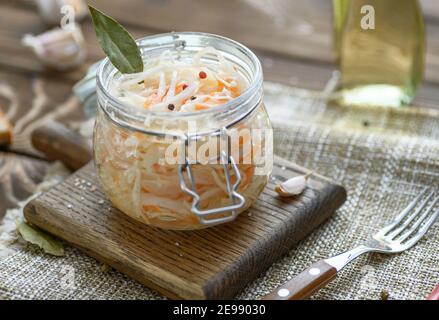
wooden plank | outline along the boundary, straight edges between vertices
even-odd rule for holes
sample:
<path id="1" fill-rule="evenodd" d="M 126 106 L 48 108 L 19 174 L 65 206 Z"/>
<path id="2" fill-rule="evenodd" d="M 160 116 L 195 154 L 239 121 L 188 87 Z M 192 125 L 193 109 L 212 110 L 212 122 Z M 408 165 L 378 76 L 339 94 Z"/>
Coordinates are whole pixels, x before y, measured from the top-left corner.
<path id="1" fill-rule="evenodd" d="M 274 191 L 274 183 L 270 182 L 267 188 L 248 212 L 240 215 L 234 222 L 207 229 L 188 232 L 163 230 L 149 227 L 125 215 L 113 208 L 107 200 L 102 204 L 105 197 L 100 189 L 90 193 L 88 185 L 97 185 L 95 168 L 90 164 L 73 175 L 64 182 L 30 203 L 25 210 L 26 220 L 62 238 L 93 256 L 146 285 L 172 298 L 198 299 L 231 298 L 241 289 L 326 219 L 345 201 L 346 193 L 344 188 L 314 174 L 304 194 L 296 198 L 279 198 Z M 306 170 L 283 160 L 276 160 L 274 176 L 281 179 L 299 174 L 303 174 Z M 86 186 L 85 190 L 79 188 L 78 183 Z"/>
<path id="2" fill-rule="evenodd" d="M 283 55 L 263 50 L 255 50 L 262 62 L 264 69 L 264 75 L 266 80 L 279 82 L 309 89 L 321 90 L 329 79 L 334 68 L 331 64 L 325 62 L 291 59 L 290 55 Z M 3 44 L 6 48 L 0 51 L 0 65 L 2 65 L 2 59 L 7 62 L 9 66 L 13 66 L 14 70 L 40 72 L 47 77 L 54 77 L 55 74 L 48 74 L 38 61 L 34 59 L 32 53 L 23 48 L 20 43 L 21 37 L 17 37 L 6 46 L 5 42 L 0 42 L 0 50 Z M 92 29 L 89 23 L 85 23 L 83 27 L 86 38 L 88 53 L 87 65 L 96 61 L 104 56 L 101 50 L 98 46 Z M 24 10 L 14 8 L 6 10 L 2 10 L 0 13 L 9 16 L 15 16 L 18 9 L 20 15 L 36 24 L 41 23 L 35 13 Z M 85 67 L 76 71 L 65 74 L 56 74 L 57 78 L 72 82 L 80 79 L 85 74 Z M 431 106 L 435 104 L 430 102 L 436 98 L 436 90 L 420 90 L 426 94 L 420 101 L 420 106 Z M 139 37 L 153 33 L 154 30 L 130 26 L 128 29 L 135 37 Z M 26 64 L 18 66 L 21 62 L 9 58 L 11 51 L 17 52 L 21 51 L 21 59 L 26 61 Z M 30 25 L 20 25 L 19 30 L 26 30 Z M 432 94 L 432 98 L 428 98 L 428 94 Z M 21 24 L 22 19 L 15 23 Z"/>
<path id="3" fill-rule="evenodd" d="M 15 120 L 27 113 L 35 98 L 34 92 L 40 79 L 34 76 L 29 81 L 27 74 L 33 72 L 43 75 L 44 90 L 49 90 L 48 103 L 53 107 L 67 100 L 70 92 L 71 84 L 83 76 L 85 71 L 85 66 L 78 70 L 64 74 L 47 72 L 26 48 L 21 46 L 20 41 L 22 34 L 31 30 L 43 30 L 43 25 L 35 12 L 15 6 L 8 6 L 0 11 L 0 15 L 7 19 L 0 19 L 1 31 L 0 36 L 0 57 L 0 65 L 7 66 L 11 71 L 4 71 L 0 73 L 0 81 L 11 84 L 20 100 L 18 113 Z M 316 61 L 291 59 L 289 55 L 282 55 L 262 50 L 255 50 L 261 59 L 264 69 L 264 75 L 266 80 L 274 81 L 310 89 L 321 90 L 330 77 L 334 66 L 325 62 L 314 63 Z M 86 23 L 83 27 L 86 38 L 88 51 L 88 65 L 104 56 L 98 46 L 90 24 Z M 424 85 L 421 89 L 415 102 L 422 106 L 437 107 L 438 87 L 431 85 Z M 130 31 L 137 37 L 152 33 L 154 30 L 130 27 Z M 24 141 L 24 145 L 18 147 L 21 152 L 34 152 L 29 143 L 29 139 L 18 139 Z M 14 75 L 12 70 L 18 70 L 23 71 L 24 75 Z M 137 2 L 131 0 L 128 4 Z"/>
<path id="4" fill-rule="evenodd" d="M 248 45 L 252 48 L 267 53 L 283 54 L 287 57 L 304 59 L 308 61 L 319 61 L 328 65 L 332 65 L 331 32 L 330 2 L 318 0 L 294 2 L 288 9 L 295 13 L 285 18 L 284 27 L 277 26 L 272 16 L 273 12 L 265 13 L 246 2 L 201 1 L 171 0 L 165 2 L 151 1 L 146 4 L 140 0 L 132 0 L 121 2 L 90 1 L 95 5 L 113 15 L 123 22 L 136 38 L 154 33 L 175 30 L 187 30 L 204 31 L 222 34 L 231 37 Z M 4 6 L 0 12 L 0 48 L 0 66 L 16 68 L 23 71 L 48 72 L 34 58 L 32 53 L 21 45 L 21 37 L 27 32 L 38 33 L 46 28 L 35 11 L 14 6 Z M 429 24 L 427 28 L 428 43 L 426 81 L 439 83 L 439 25 Z M 103 56 L 97 45 L 93 31 L 88 21 L 83 27 L 89 53 L 86 65 L 79 70 L 63 74 L 64 77 L 76 80 L 82 76 L 87 65 Z M 203 15 L 192 15 L 192 12 L 203 12 Z M 228 14 L 218 14 L 218 12 L 228 12 Z M 148 8 L 140 11 L 139 8 Z"/>
<path id="5" fill-rule="evenodd" d="M 439 3 L 435 0 L 420 0 L 421 7 L 425 17 L 430 21 L 436 22 L 439 21 Z M 315 10 L 328 11 L 328 0 L 296 0 L 294 5 L 296 9 L 305 6 L 311 6 Z M 3 6 L 11 6 L 13 7 L 31 9 L 31 10 L 35 9 L 35 5 L 34 1 L 30 0 L 3 0 L 2 3 Z M 151 2 L 158 2 L 160 1 L 154 0 L 148 0 Z M 166 1 L 162 1 L 162 5 L 165 5 Z M 273 10 L 267 6 L 266 10 Z M 251 4 L 251 0 L 247 2 Z M 276 2 L 281 2 L 282 0 L 278 1 Z M 293 14 L 296 12 L 298 11 L 294 11 Z M 130 1 L 132 0 L 125 0 Z"/>
<path id="6" fill-rule="evenodd" d="M 83 113 L 82 108 L 77 100 L 71 97 L 71 83 L 59 80 L 55 77 L 37 76 L 27 76 L 23 74 L 18 74 L 10 71 L 0 70 L 0 107 L 3 112 L 9 116 L 13 126 L 13 141 L 8 150 L 38 156 L 42 155 L 32 147 L 30 140 L 30 135 L 34 129 L 48 121 L 53 120 L 58 120 L 64 123 L 69 123 L 83 119 Z"/>
<path id="7" fill-rule="evenodd" d="M 16 8 L 33 10 L 36 8 L 36 4 L 34 0 L 2 0 L 2 6 L 16 7 Z"/>
<path id="8" fill-rule="evenodd" d="M 434 84 L 426 83 L 422 85 L 421 85 L 412 103 L 415 106 L 417 106 L 429 108 L 434 108 L 438 109 L 439 107 L 439 86 Z"/>
<path id="9" fill-rule="evenodd" d="M 259 7 L 258 1 L 228 1 L 214 0 L 210 1 L 194 0 L 169 0 L 164 2 L 154 1 L 131 0 L 124 2 L 105 2 L 98 0 L 93 0 L 89 2 L 115 17 L 129 27 L 149 28 L 161 32 L 184 30 L 208 32 L 219 34 L 232 38 L 245 44 L 254 49 L 283 54 L 290 57 L 298 57 L 309 60 L 315 60 L 328 62 L 332 60 L 330 29 L 331 20 L 330 19 L 331 5 L 330 1 L 319 1 L 319 12 L 323 13 L 315 19 L 316 1 L 290 1 L 283 4 L 279 13 L 274 6 Z M 280 19 L 273 16 L 281 15 Z"/>
<path id="10" fill-rule="evenodd" d="M 48 78 L 53 77 L 71 82 L 79 80 L 85 73 L 85 67 L 75 71 L 63 74 L 55 73 L 50 73 L 34 58 L 33 53 L 28 50 L 21 45 L 21 36 L 30 30 L 42 30 L 44 27 L 36 14 L 27 10 L 12 7 L 0 10 L 0 26 L 4 23 L 4 30 L 10 30 L 5 33 L 0 33 L 0 65 L 11 68 L 25 73 L 29 71 L 41 74 Z M 316 89 L 322 88 L 329 77 L 332 69 L 330 67 L 324 66 L 321 73 L 318 71 L 322 64 L 318 64 L 315 68 L 310 64 L 292 60 L 286 56 L 274 55 L 261 51 L 256 51 L 263 63 L 266 79 L 296 85 L 303 83 L 304 87 Z M 104 56 L 96 41 L 93 31 L 89 22 L 83 25 L 84 34 L 86 39 L 88 52 L 87 65 L 91 64 Z M 129 31 L 136 37 L 139 37 L 154 33 L 153 31 L 135 27 L 128 27 Z M 2 20 L 1 16 L 10 17 L 17 16 L 21 18 L 16 21 L 12 21 L 16 19 Z M 318 74 L 317 78 L 309 77 L 308 76 L 310 70 L 315 70 L 312 74 Z M 10 24 L 14 25 L 13 29 Z M 9 25 L 8 29 L 5 25 Z"/>
<path id="11" fill-rule="evenodd" d="M 142 0 L 118 1 L 110 1 L 91 0 L 89 2 L 115 17 L 126 25 L 155 29 L 163 31 L 182 30 L 201 31 L 215 33 L 230 37 L 245 44 L 254 49 L 283 54 L 287 56 L 309 60 L 314 60 L 332 64 L 333 60 L 332 48 L 331 1 L 323 0 L 293 1 L 274 1 L 272 6 L 263 5 L 257 1 L 190 0 L 146 1 Z M 439 83 L 439 24 L 427 24 L 427 63 L 425 80 Z"/>
<path id="12" fill-rule="evenodd" d="M 428 22 L 435 23 L 439 23 L 439 2 L 436 0 L 420 0 L 420 3 L 424 14 Z"/>
<path id="13" fill-rule="evenodd" d="M 288 58 L 288 57 L 270 54 L 264 52 L 256 51 L 256 53 L 261 60 L 264 72 L 264 80 L 277 82 L 296 87 L 319 91 L 323 90 L 325 86 L 335 70 L 335 68 L 329 65 L 323 64 L 309 63 Z M 432 83 L 423 83 L 420 87 L 412 103 L 415 106 L 430 108 L 439 108 L 439 85 Z"/>
<path id="14" fill-rule="evenodd" d="M 26 10 L 21 8 L 4 6 L 6 7 L 1 7 L 0 14 L 0 66 L 12 69 L 16 71 L 27 73 L 32 72 L 41 74 L 50 77 L 69 79 L 73 82 L 81 78 L 85 73 L 88 65 L 102 57 L 103 53 L 98 56 L 94 55 L 97 51 L 95 50 L 89 50 L 87 62 L 82 68 L 67 72 L 57 72 L 46 68 L 36 59 L 35 55 L 30 49 L 25 47 L 21 44 L 21 40 L 24 35 L 28 33 L 33 34 L 39 34 L 47 29 L 37 13 L 33 10 Z M 84 28 L 84 34 L 94 37 L 93 31 L 90 24 Z M 91 43 L 93 48 L 98 48 L 95 44 L 95 39 L 91 40 L 87 39 L 86 44 Z"/>
<path id="15" fill-rule="evenodd" d="M 31 10 L 15 6 L 8 6 L 0 5 L 0 67 L 16 72 L 27 74 L 31 73 L 41 75 L 50 78 L 55 78 L 69 82 L 72 84 L 82 78 L 85 74 L 88 67 L 92 64 L 105 56 L 100 48 L 98 44 L 90 21 L 85 22 L 82 26 L 87 52 L 87 58 L 85 63 L 79 68 L 70 71 L 60 72 L 46 68 L 41 62 L 36 59 L 35 54 L 28 48 L 23 46 L 21 42 L 22 37 L 27 33 L 34 34 L 39 34 L 47 29 L 47 28 L 41 20 L 35 9 Z M 139 37 L 152 34 L 152 31 L 141 28 L 133 28 L 129 30 L 135 37 Z"/>
<path id="16" fill-rule="evenodd" d="M 68 123 L 82 119 L 82 110 L 77 100 L 70 98 L 71 90 L 71 84 L 59 80 L 55 77 L 51 78 L 30 76 L 16 73 L 10 71 L 0 70 L 0 110 L 8 116 L 13 126 L 13 132 L 12 145 L 8 147 L 8 152 L 0 152 L 0 220 L 3 216 L 6 209 L 14 207 L 22 200 L 32 193 L 37 183 L 41 182 L 48 166 L 48 162 L 17 154 L 25 154 L 40 157 L 44 156 L 32 148 L 30 136 L 33 129 L 52 119 L 57 119 L 62 122 Z"/>

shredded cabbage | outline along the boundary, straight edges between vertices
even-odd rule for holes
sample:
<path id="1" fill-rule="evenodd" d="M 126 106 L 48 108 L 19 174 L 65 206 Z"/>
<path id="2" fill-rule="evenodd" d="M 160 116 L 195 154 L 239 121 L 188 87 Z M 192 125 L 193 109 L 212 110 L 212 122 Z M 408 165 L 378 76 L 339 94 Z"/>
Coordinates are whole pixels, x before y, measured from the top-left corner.
<path id="1" fill-rule="evenodd" d="M 192 198 L 181 190 L 178 173 L 178 165 L 160 163 L 170 142 L 119 127 L 99 111 L 97 119 L 94 138 L 95 146 L 95 158 L 100 179 L 107 194 L 115 206 L 130 216 L 147 224 L 169 229 L 194 229 L 203 227 L 196 216 L 191 212 Z M 190 61 L 180 61 L 174 58 L 171 52 L 166 51 L 156 59 L 149 62 L 143 73 L 123 75 L 117 83 L 112 84 L 112 93 L 121 100 L 136 107 L 155 111 L 176 112 L 194 112 L 214 108 L 240 95 L 248 84 L 231 64 L 215 48 L 205 48 L 194 55 Z M 225 175 L 222 164 L 192 165 L 197 191 L 200 195 L 202 209 L 222 207 L 230 204 Z M 242 180 L 238 191 L 246 198 L 246 207 L 241 212 L 250 206 L 262 191 L 267 181 L 267 175 L 259 176 L 255 174 L 255 164 L 242 164 L 242 159 L 236 159 Z M 237 127 L 241 129 L 265 128 L 267 117 L 262 104 L 255 113 L 240 122 Z M 255 141 L 248 139 L 233 146 L 231 150 L 250 150 L 248 144 L 255 148 Z M 237 180 L 235 175 L 230 171 L 232 182 Z M 206 63 L 216 57 L 216 63 Z M 201 78 L 200 72 L 206 73 Z M 171 103 L 174 108 L 168 108 Z"/>
<path id="2" fill-rule="evenodd" d="M 210 46 L 196 53 L 190 61 L 182 61 L 175 59 L 169 50 L 165 51 L 157 58 L 151 59 L 145 67 L 145 71 L 135 74 L 123 75 L 115 86 L 113 94 L 124 102 L 140 108 L 149 109 L 154 111 L 171 112 L 189 112 L 206 110 L 225 103 L 240 95 L 247 85 L 246 81 L 234 67 L 224 57 L 220 52 Z M 204 62 L 203 58 L 210 58 L 209 62 Z M 216 59 L 217 63 L 211 63 L 212 58 Z M 173 107 L 168 108 L 171 103 Z"/>

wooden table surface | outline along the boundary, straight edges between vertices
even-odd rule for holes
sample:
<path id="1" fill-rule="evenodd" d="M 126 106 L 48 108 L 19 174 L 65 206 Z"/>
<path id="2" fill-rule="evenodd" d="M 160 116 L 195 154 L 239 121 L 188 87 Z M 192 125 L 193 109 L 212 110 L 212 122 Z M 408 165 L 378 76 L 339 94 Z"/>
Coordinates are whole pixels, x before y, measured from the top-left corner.
<path id="1" fill-rule="evenodd" d="M 331 0 L 271 0 L 272 6 L 261 7 L 261 0 L 133 0 L 115 1 L 93 0 L 88 2 L 119 20 L 136 37 L 170 31 L 204 31 L 228 36 L 247 45 L 256 52 L 263 64 L 265 79 L 310 89 L 322 89 L 334 70 L 333 57 L 331 46 Z M 83 118 L 81 106 L 71 95 L 71 86 L 83 76 L 88 66 L 104 55 L 98 46 L 89 20 L 83 21 L 82 26 L 88 49 L 87 62 L 79 69 L 64 74 L 46 70 L 38 61 L 30 50 L 20 44 L 25 33 L 38 34 L 47 29 L 40 17 L 32 0 L 2 0 L 0 4 L 0 109 L 10 114 L 14 127 L 14 137 L 12 146 L 5 150 L 0 150 L 0 219 L 6 208 L 16 206 L 17 200 L 25 198 L 42 178 L 49 164 L 31 145 L 29 136 L 34 128 L 51 119 L 55 119 L 73 126 Z M 417 106 L 439 108 L 439 2 L 435 0 L 421 0 L 427 28 L 427 60 L 425 80 L 414 101 Z"/>

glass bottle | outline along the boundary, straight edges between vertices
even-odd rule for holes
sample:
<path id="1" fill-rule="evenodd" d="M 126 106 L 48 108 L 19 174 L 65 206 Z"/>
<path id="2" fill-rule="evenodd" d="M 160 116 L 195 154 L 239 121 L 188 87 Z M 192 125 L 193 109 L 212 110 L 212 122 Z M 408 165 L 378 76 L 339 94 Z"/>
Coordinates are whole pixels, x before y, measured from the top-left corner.
<path id="1" fill-rule="evenodd" d="M 334 42 L 337 64 L 341 74 L 341 84 L 339 92 L 334 96 L 341 104 L 358 105 L 398 106 L 410 104 L 423 77 L 425 54 L 425 35 L 423 19 L 421 9 L 417 0 L 333 0 L 334 26 Z"/>

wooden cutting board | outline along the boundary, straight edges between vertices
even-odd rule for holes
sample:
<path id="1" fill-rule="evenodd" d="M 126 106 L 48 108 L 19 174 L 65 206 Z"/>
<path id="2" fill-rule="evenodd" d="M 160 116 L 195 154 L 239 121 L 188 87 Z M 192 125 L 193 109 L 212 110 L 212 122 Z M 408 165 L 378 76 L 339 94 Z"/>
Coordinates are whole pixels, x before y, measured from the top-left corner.
<path id="1" fill-rule="evenodd" d="M 248 211 L 241 214 L 234 222 L 198 231 L 173 231 L 157 229 L 141 224 L 112 207 L 101 190 L 97 181 L 94 165 L 90 163 L 75 173 L 63 182 L 31 202 L 24 210 L 27 221 L 61 238 L 94 257 L 146 285 L 171 298 L 196 299 L 221 299 L 232 298 L 247 284 L 256 278 L 273 263 L 332 214 L 346 199 L 345 188 L 313 173 L 309 181 L 309 186 L 303 194 L 296 198 L 281 198 L 273 191 L 277 181 L 307 172 L 307 170 L 277 157 L 272 178 L 256 203 Z"/>

